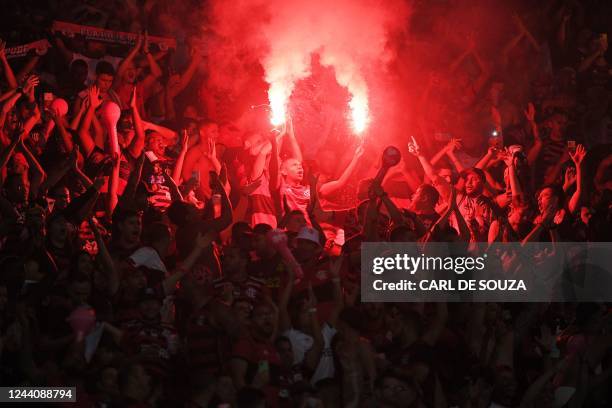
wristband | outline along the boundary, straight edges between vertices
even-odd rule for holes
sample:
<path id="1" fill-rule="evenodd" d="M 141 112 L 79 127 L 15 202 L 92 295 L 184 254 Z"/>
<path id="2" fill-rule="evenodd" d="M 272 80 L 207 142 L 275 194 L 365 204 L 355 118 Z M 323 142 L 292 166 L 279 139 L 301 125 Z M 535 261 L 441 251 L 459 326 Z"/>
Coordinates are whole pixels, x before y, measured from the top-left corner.
<path id="1" fill-rule="evenodd" d="M 315 307 L 310 308 L 308 309 L 308 313 L 317 313 L 317 308 Z"/>

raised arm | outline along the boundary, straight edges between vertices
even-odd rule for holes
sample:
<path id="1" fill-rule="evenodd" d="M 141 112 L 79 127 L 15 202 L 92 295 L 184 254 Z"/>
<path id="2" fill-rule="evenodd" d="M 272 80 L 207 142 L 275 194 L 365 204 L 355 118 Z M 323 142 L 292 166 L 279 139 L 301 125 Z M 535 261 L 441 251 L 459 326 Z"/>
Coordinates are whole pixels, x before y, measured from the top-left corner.
<path id="1" fill-rule="evenodd" d="M 432 180 L 433 181 L 435 177 L 435 174 L 432 167 L 430 162 L 424 155 L 420 149 L 420 148 L 414 137 L 411 137 L 413 141 L 408 143 L 408 151 L 412 154 L 416 156 L 424 171 L 426 179 Z"/>
<path id="2" fill-rule="evenodd" d="M 13 71 L 7 59 L 5 50 L 6 42 L 0 39 L 0 62 L 3 67 L 5 77 L 10 89 L 16 89 L 18 86 L 18 84 Z"/>
<path id="3" fill-rule="evenodd" d="M 4 148 L 0 154 L 0 174 L 2 174 L 15 149 L 17 145 L 21 143 L 22 134 L 19 134 L 16 138 L 12 140 L 8 146 Z"/>
<path id="4" fill-rule="evenodd" d="M 38 196 L 39 190 L 41 185 L 46 178 L 46 173 L 43 168 L 38 161 L 24 143 L 22 136 L 19 147 L 23 153 L 30 167 L 30 171 L 33 171 L 33 175 L 31 176 L 30 191 L 30 201 L 34 201 Z"/>
<path id="5" fill-rule="evenodd" d="M 177 283 L 190 271 L 191 271 L 206 248 L 210 247 L 214 239 L 215 234 L 210 231 L 204 234 L 200 232 L 196 238 L 196 242 L 190 254 L 183 261 L 178 269 L 164 280 L 162 284 L 164 292 L 166 296 L 175 292 Z"/>
<path id="6" fill-rule="evenodd" d="M 168 90 L 168 93 L 171 98 L 175 97 L 186 88 L 189 83 L 193 77 L 196 71 L 199 62 L 201 62 L 202 56 L 197 48 L 191 48 L 191 60 L 185 72 L 181 75 L 178 83 Z"/>
<path id="7" fill-rule="evenodd" d="M 326 197 L 332 194 L 340 189 L 345 186 L 349 178 L 354 171 L 356 167 L 364 153 L 364 149 L 362 145 L 357 147 L 357 148 L 353 157 L 351 161 L 342 174 L 338 180 L 330 181 L 325 183 L 319 187 L 318 192 L 321 197 Z"/>
<path id="8" fill-rule="evenodd" d="M 287 125 L 287 133 L 285 139 L 289 144 L 291 153 L 290 152 L 290 157 L 295 159 L 301 162 L 303 159 L 302 153 L 296 138 L 292 119 L 289 115 Z"/>
<path id="9" fill-rule="evenodd" d="M 140 114 L 138 108 L 136 87 L 134 87 L 130 103 L 132 114 L 134 126 L 135 135 L 130 144 L 128 148 L 128 151 L 133 158 L 136 158 L 140 156 L 144 148 L 145 144 L 145 136 L 144 129 Z"/>
<path id="10" fill-rule="evenodd" d="M 143 87 L 146 88 L 152 86 L 155 81 L 162 75 L 162 71 L 154 56 L 151 53 L 149 49 L 149 43 L 148 34 L 145 30 L 144 38 L 142 46 L 142 50 L 147 60 L 149 66 L 150 72 L 144 79 L 142 82 Z"/>
<path id="11" fill-rule="evenodd" d="M 102 102 L 99 98 L 99 89 L 94 85 L 88 89 L 88 96 L 89 106 L 84 118 L 81 122 L 79 128 L 78 133 L 81 149 L 85 158 L 89 157 L 93 151 L 96 145 L 94 140 L 90 132 L 92 122 L 96 109 L 100 106 Z"/>
<path id="12" fill-rule="evenodd" d="M 137 39 L 134 46 L 130 51 L 126 57 L 122 60 L 118 67 L 117 72 L 115 78 L 121 78 L 125 72 L 128 66 L 133 63 L 134 59 L 140 50 L 143 44 L 143 39 L 142 35 L 138 35 Z"/>
<path id="13" fill-rule="evenodd" d="M 573 153 L 570 152 L 570 156 L 575 165 L 576 171 L 576 190 L 570 199 L 568 204 L 568 208 L 571 214 L 575 214 L 580 207 L 581 202 L 585 195 L 584 188 L 584 158 L 587 154 L 586 150 L 583 145 L 579 144 L 576 148 L 576 151 Z"/>

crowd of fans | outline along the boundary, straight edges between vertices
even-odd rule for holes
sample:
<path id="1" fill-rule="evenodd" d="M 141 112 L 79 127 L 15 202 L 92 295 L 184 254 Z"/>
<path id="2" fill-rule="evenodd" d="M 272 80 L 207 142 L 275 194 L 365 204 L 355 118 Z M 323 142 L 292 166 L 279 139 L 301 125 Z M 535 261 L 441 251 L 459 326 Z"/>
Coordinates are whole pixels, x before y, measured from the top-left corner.
<path id="1" fill-rule="evenodd" d="M 404 159 L 381 181 L 375 179 L 376 165 L 367 166 L 366 156 L 379 158 L 382 149 L 360 144 L 346 155 L 325 149 L 313 157 L 302 157 L 304 143 L 290 121 L 273 131 L 245 129 L 213 119 L 202 94 L 201 49 L 183 46 L 183 62 L 167 50 L 154 49 L 145 31 L 128 50 L 101 42 L 53 35 L 49 53 L 8 60 L 0 41 L 0 179 L 0 385 L 5 386 L 76 386 L 77 407 L 602 407 L 612 406 L 612 329 L 607 303 L 369 303 L 360 301 L 360 246 L 362 242 L 457 242 L 473 253 L 495 242 L 612 241 L 611 66 L 607 63 L 608 43 L 602 1 L 549 1 L 531 5 L 530 12 L 508 17 L 510 38 L 502 53 L 485 61 L 474 37 L 421 88 L 419 129 L 397 142 Z M 111 28 L 136 32 L 148 25 L 155 35 L 185 37 L 178 11 L 167 1 L 126 2 L 126 7 L 73 2 L 73 17 Z M 13 3 L 15 21 L 4 21 L 2 30 L 14 44 L 26 42 L 44 29 L 45 16 L 69 18 L 63 1 L 47 10 Z M 489 125 L 485 135 L 475 136 L 469 124 L 484 120 Z M 436 27 L 443 31 L 444 13 L 437 13 Z M 531 62 L 544 57 L 546 69 Z M 456 8 L 452 1 L 436 7 Z"/>

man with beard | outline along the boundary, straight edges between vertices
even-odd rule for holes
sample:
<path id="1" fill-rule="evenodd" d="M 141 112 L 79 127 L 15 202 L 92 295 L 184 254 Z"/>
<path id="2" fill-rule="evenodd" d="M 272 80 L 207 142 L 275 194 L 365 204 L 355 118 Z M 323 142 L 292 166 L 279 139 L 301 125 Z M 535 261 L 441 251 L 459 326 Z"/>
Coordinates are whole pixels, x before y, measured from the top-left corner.
<path id="1" fill-rule="evenodd" d="M 238 390 L 248 387 L 262 389 L 266 395 L 266 400 L 270 406 L 277 406 L 279 395 L 279 380 L 278 376 L 280 365 L 280 357 L 272 341 L 277 329 L 277 314 L 269 304 L 261 303 L 254 307 L 250 323 L 249 335 L 237 341 L 234 345 L 229 367 L 235 385 Z"/>

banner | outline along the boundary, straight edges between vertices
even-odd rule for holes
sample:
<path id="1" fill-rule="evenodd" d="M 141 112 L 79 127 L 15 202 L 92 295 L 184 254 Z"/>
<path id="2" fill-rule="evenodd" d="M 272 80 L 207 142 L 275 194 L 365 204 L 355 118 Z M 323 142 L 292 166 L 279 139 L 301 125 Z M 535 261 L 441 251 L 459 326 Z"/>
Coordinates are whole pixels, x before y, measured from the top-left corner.
<path id="1" fill-rule="evenodd" d="M 87 39 L 120 44 L 135 44 L 138 34 L 134 33 L 123 32 L 110 30 L 97 27 L 82 25 L 59 21 L 54 21 L 51 28 L 52 33 L 60 33 L 68 37 L 73 37 L 76 35 L 81 35 Z M 176 48 L 176 39 L 154 36 L 149 36 L 149 42 L 158 46 L 164 52 L 170 48 Z"/>
<path id="2" fill-rule="evenodd" d="M 47 39 L 42 39 L 30 43 L 6 48 L 5 51 L 7 59 L 22 57 L 27 55 L 30 50 L 34 50 L 37 55 L 41 56 L 46 54 L 51 45 Z"/>

